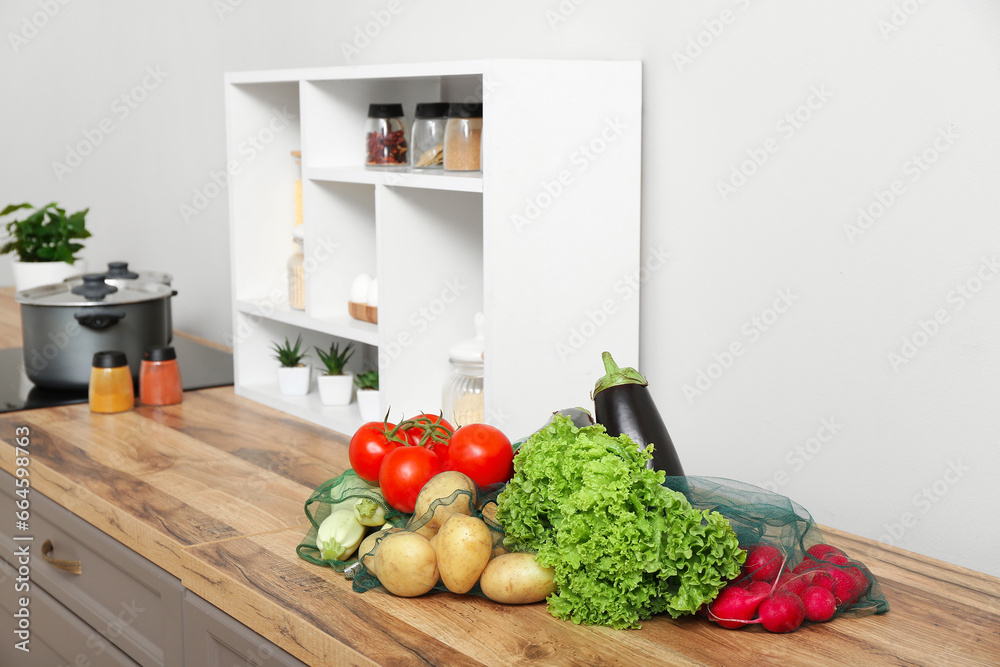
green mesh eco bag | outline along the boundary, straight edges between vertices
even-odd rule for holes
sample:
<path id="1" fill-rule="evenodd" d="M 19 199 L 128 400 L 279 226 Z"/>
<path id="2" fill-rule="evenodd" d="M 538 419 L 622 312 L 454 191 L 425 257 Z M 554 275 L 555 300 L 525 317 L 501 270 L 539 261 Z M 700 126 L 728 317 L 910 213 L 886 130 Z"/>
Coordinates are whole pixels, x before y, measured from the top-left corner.
<path id="1" fill-rule="evenodd" d="M 781 570 L 780 576 L 790 579 L 807 579 L 810 571 L 819 567 L 826 570 L 834 581 L 834 594 L 838 604 L 834 618 L 841 616 L 858 617 L 889 612 L 889 605 L 876 578 L 863 563 L 850 557 L 827 554 L 820 558 L 809 553 L 809 549 L 826 543 L 820 530 L 807 510 L 787 497 L 747 483 L 721 478 L 688 476 L 684 478 L 669 477 L 664 485 L 674 488 L 685 486 L 689 500 L 694 508 L 717 511 L 727 518 L 733 527 L 742 549 L 761 544 L 775 546 L 782 556 L 777 562 L 767 562 L 754 569 L 745 565 L 741 577 L 749 579 L 768 568 Z M 814 549 L 813 553 L 822 554 L 822 549 Z"/>
<path id="2" fill-rule="evenodd" d="M 316 537 L 319 526 L 336 509 L 352 509 L 356 501 L 363 499 L 371 500 L 381 506 L 386 512 L 386 520 L 393 525 L 403 526 L 409 516 L 394 509 L 386 503 L 378 487 L 363 480 L 351 469 L 343 474 L 324 483 L 315 489 L 305 504 L 305 512 L 312 526 L 296 549 L 299 556 L 310 563 L 332 567 L 342 573 L 347 566 L 356 561 L 356 557 L 352 557 L 345 561 L 325 560 L 320 555 L 321 551 L 316 544 Z"/>

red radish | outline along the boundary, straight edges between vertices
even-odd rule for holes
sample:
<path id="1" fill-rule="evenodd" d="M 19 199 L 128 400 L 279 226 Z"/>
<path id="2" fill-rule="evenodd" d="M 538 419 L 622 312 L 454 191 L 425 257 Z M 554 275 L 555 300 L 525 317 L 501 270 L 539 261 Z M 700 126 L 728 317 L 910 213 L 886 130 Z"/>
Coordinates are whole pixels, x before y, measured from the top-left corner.
<path id="1" fill-rule="evenodd" d="M 809 585 L 809 581 L 807 577 L 811 573 L 803 573 L 797 574 L 793 573 L 785 573 L 780 576 L 777 582 L 777 589 L 791 592 L 797 595 Z"/>
<path id="2" fill-rule="evenodd" d="M 808 552 L 806 556 L 792 571 L 796 573 L 800 573 L 823 566 L 828 563 L 843 566 L 849 565 L 851 561 L 846 555 L 831 547 L 831 551 L 821 552 L 822 556 L 817 556 Z"/>
<path id="3" fill-rule="evenodd" d="M 768 631 L 776 633 L 785 633 L 794 631 L 801 625 L 805 617 L 805 607 L 801 599 L 796 595 L 788 591 L 778 590 L 760 604 L 758 609 L 759 621 Z"/>
<path id="4" fill-rule="evenodd" d="M 824 622 L 830 620 L 836 612 L 836 602 L 833 593 L 826 589 L 818 586 L 810 586 L 799 594 L 805 609 L 805 619 L 814 622 Z"/>
<path id="5" fill-rule="evenodd" d="M 849 565 L 851 562 L 849 558 L 845 555 L 829 553 L 822 560 L 826 563 L 831 563 L 836 565 L 845 566 Z"/>
<path id="6" fill-rule="evenodd" d="M 817 568 L 804 573 L 802 576 L 808 586 L 816 586 L 827 589 L 832 592 L 835 582 L 829 573 L 825 570 Z"/>
<path id="7" fill-rule="evenodd" d="M 792 569 L 792 572 L 796 574 L 800 574 L 819 567 L 823 564 L 822 563 L 811 558 L 807 557 Z"/>
<path id="8" fill-rule="evenodd" d="M 869 583 L 867 576 L 856 566 L 842 568 L 829 565 L 822 568 L 834 581 L 832 592 L 837 601 L 839 606 L 852 604 L 867 590 Z"/>
<path id="9" fill-rule="evenodd" d="M 772 583 L 764 581 L 755 581 L 744 587 L 751 595 L 761 595 L 762 597 L 766 597 L 772 592 Z"/>
<path id="10" fill-rule="evenodd" d="M 783 562 L 781 551 L 775 546 L 764 544 L 751 545 L 747 550 L 747 557 L 743 567 L 745 572 L 755 581 L 773 581 L 777 575 Z"/>
<path id="11" fill-rule="evenodd" d="M 817 544 L 810 547 L 806 550 L 806 553 L 818 560 L 828 560 L 826 555 L 831 553 L 846 557 L 846 553 L 837 548 L 827 544 Z"/>
<path id="12" fill-rule="evenodd" d="M 708 609 L 709 619 L 717 622 L 723 627 L 729 629 L 738 629 L 750 623 L 757 622 L 752 620 L 761 602 L 767 595 L 767 590 L 763 593 L 751 593 L 745 588 L 737 586 L 728 586 L 722 589 L 714 601 L 710 603 Z"/>

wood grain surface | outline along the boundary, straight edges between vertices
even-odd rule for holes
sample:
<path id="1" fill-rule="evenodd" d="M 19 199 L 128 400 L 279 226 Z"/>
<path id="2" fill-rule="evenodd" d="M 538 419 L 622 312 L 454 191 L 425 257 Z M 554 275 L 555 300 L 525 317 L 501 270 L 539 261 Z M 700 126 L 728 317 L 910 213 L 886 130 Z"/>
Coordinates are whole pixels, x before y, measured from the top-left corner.
<path id="1" fill-rule="evenodd" d="M 14 299 L 15 288 L 11 287 L 2 287 L 0 291 L 0 348 L 22 347 L 20 311 L 18 305 Z"/>
<path id="2" fill-rule="evenodd" d="M 633 632 L 579 626 L 550 617 L 544 604 L 510 607 L 476 597 L 437 593 L 413 599 L 396 598 L 379 589 L 359 594 L 340 573 L 302 561 L 294 551 L 309 527 L 302 507 L 313 488 L 348 468 L 346 438 L 235 395 L 230 387 L 187 392 L 179 406 L 141 407 L 120 415 L 94 415 L 85 404 L 0 415 L 0 466 L 13 473 L 15 427 L 29 427 L 32 487 L 180 578 L 184 586 L 310 665 L 857 665 L 1000 665 L 1000 579 L 825 527 L 826 540 L 865 562 L 878 578 L 892 608 L 888 614 L 808 626 L 788 635 L 773 635 L 756 626 L 730 632 L 697 617 L 678 620 L 658 616 Z"/>

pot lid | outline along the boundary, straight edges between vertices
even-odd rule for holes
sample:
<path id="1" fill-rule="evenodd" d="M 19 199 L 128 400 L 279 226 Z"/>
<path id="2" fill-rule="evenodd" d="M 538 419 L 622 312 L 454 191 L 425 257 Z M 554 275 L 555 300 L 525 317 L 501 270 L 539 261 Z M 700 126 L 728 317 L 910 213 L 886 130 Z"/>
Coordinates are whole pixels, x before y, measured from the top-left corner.
<path id="1" fill-rule="evenodd" d="M 139 271 L 137 272 L 130 270 L 127 262 L 119 261 L 108 262 L 108 270 L 103 274 L 109 282 L 109 284 L 117 285 L 118 283 L 111 281 L 128 280 L 139 280 L 153 282 L 159 282 L 165 285 L 171 285 L 173 276 L 167 273 L 147 271 Z M 65 279 L 64 282 L 71 283 L 75 286 L 82 284 L 83 274 L 78 274 Z"/>
<path id="2" fill-rule="evenodd" d="M 66 282 L 41 286 L 15 293 L 15 300 L 20 304 L 26 305 L 79 307 L 84 306 L 123 305 L 168 298 L 174 294 L 170 287 L 158 282 L 135 280 L 116 280 L 106 279 L 104 274 L 87 274 L 74 282 Z"/>
<path id="3" fill-rule="evenodd" d="M 451 362 L 483 365 L 484 343 L 484 317 L 482 312 L 475 314 L 474 321 L 474 325 L 476 333 L 476 337 L 456 343 L 449 348 L 449 357 Z"/>

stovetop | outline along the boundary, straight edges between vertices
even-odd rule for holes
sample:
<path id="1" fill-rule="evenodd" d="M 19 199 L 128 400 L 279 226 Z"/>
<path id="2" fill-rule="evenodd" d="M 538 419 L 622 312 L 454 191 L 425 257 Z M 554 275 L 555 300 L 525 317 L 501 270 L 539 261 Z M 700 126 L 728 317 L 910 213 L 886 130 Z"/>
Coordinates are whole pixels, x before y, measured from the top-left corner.
<path id="1" fill-rule="evenodd" d="M 87 391 L 55 391 L 35 387 L 25 374 L 22 348 L 0 349 L 0 413 L 88 402 Z M 175 337 L 171 344 L 176 350 L 184 390 L 189 390 L 230 385 L 234 383 L 232 354 L 182 337 Z"/>

